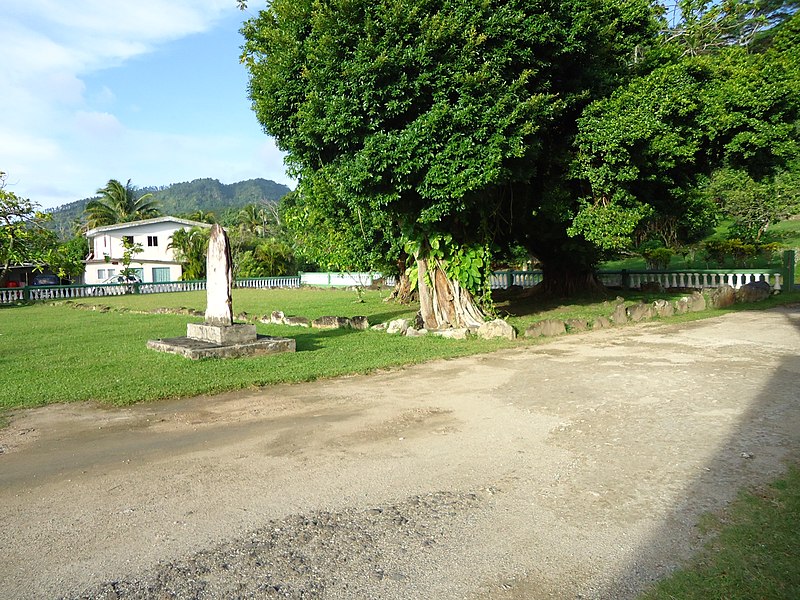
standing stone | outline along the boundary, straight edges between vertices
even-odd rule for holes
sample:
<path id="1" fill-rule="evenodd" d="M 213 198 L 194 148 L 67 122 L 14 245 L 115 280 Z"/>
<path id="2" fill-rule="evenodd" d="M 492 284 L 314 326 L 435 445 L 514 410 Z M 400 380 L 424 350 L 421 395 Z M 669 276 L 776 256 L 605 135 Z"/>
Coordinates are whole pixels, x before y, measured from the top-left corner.
<path id="1" fill-rule="evenodd" d="M 613 312 L 611 316 L 611 320 L 614 324 L 619 325 L 625 325 L 628 321 L 628 317 L 626 309 L 624 303 L 619 302 L 615 307 Z"/>
<path id="2" fill-rule="evenodd" d="M 511 340 L 516 339 L 516 330 L 503 319 L 495 319 L 495 320 L 483 323 L 477 330 L 477 336 L 482 339 L 503 338 Z"/>
<path id="3" fill-rule="evenodd" d="M 676 314 L 684 314 L 689 312 L 689 297 L 683 297 L 675 302 L 675 310 Z"/>
<path id="4" fill-rule="evenodd" d="M 735 303 L 736 293 L 733 287 L 727 284 L 725 284 L 715 289 L 711 294 L 710 299 L 712 307 L 719 309 L 730 307 Z"/>
<path id="5" fill-rule="evenodd" d="M 600 316 L 595 318 L 592 324 L 592 329 L 605 329 L 612 326 L 611 320 L 606 317 Z"/>
<path id="6" fill-rule="evenodd" d="M 548 319 L 534 323 L 527 328 L 525 332 L 526 337 L 547 337 L 560 335 L 566 333 L 566 327 L 563 321 L 552 319 Z"/>
<path id="7" fill-rule="evenodd" d="M 696 291 L 688 298 L 689 304 L 689 312 L 698 312 L 702 311 L 706 309 L 706 303 L 705 296 L 700 292 Z"/>
<path id="8" fill-rule="evenodd" d="M 664 299 L 654 300 L 653 308 L 657 316 L 664 318 L 668 317 L 672 317 L 675 313 L 675 309 L 672 303 Z"/>
<path id="9" fill-rule="evenodd" d="M 752 282 L 744 285 L 738 290 L 735 293 L 736 300 L 740 302 L 756 302 L 766 300 L 771 294 L 771 287 L 767 282 L 761 281 L 756 282 Z"/>
<path id="10" fill-rule="evenodd" d="M 214 224 L 211 229 L 207 257 L 207 305 L 205 315 L 205 324 L 227 326 L 233 325 L 233 314 L 231 294 L 233 278 L 230 245 L 224 229 L 219 224 Z"/>
<path id="11" fill-rule="evenodd" d="M 627 309 L 627 315 L 634 323 L 651 319 L 653 315 L 653 308 L 649 305 L 643 303 L 639 303 L 632 306 Z"/>
<path id="12" fill-rule="evenodd" d="M 565 321 L 565 323 L 569 331 L 574 332 L 582 332 L 588 330 L 588 322 L 586 319 L 576 318 L 572 318 Z"/>

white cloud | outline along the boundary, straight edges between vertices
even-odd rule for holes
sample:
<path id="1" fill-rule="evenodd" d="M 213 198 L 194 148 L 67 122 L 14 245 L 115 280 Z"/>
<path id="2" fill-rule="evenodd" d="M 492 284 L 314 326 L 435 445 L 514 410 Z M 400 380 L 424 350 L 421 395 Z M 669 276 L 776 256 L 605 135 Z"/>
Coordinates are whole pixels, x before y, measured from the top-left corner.
<path id="1" fill-rule="evenodd" d="M 149 165 L 158 174 L 171 161 L 199 176 L 213 176 L 214 170 L 200 171 L 206 165 L 210 170 L 215 160 L 209 152 L 208 164 L 180 165 L 181 161 L 191 163 L 201 143 L 226 144 L 226 140 L 205 140 L 188 137 L 166 139 L 158 133 L 131 130 L 113 113 L 114 91 L 104 86 L 87 93 L 84 77 L 97 71 L 119 65 L 141 54 L 154 51 L 161 44 L 210 29 L 222 18 L 237 10 L 232 0 L 138 0 L 134 2 L 111 2 L 103 0 L 3 0 L 0 6 L 0 77 L 4 90 L 0 97 L 0 167 L 19 188 L 14 191 L 45 206 L 52 206 L 88 196 L 110 176 L 124 177 L 134 169 L 141 185 L 153 183 L 147 171 Z M 181 149 L 185 149 L 185 159 L 181 157 Z"/>

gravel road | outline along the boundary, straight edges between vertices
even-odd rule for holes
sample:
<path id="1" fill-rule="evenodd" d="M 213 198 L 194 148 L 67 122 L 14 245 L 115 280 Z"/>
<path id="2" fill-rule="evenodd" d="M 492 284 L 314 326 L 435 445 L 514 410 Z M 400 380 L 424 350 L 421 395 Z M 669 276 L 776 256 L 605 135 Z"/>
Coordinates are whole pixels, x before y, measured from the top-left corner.
<path id="1" fill-rule="evenodd" d="M 647 324 L 562 337 L 541 345 L 361 376 L 121 408 L 74 404 L 17 412 L 0 438 L 0 599 L 157 598 L 471 599 L 631 598 L 689 558 L 703 540 L 696 525 L 702 513 L 723 509 L 742 487 L 762 484 L 778 476 L 797 455 L 800 432 L 800 309 L 739 313 L 688 324 Z"/>

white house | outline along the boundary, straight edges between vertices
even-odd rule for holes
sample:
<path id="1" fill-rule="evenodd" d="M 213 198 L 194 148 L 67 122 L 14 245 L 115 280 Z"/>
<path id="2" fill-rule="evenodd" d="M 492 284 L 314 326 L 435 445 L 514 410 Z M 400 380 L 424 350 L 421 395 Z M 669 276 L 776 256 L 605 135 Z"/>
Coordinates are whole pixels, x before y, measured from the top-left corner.
<path id="1" fill-rule="evenodd" d="M 212 227 L 208 224 L 169 216 L 160 217 L 99 227 L 89 230 L 85 234 L 89 242 L 90 254 L 86 262 L 84 284 L 101 283 L 110 277 L 120 273 L 124 267 L 122 263 L 123 253 L 123 237 L 131 238 L 133 243 L 141 244 L 142 252 L 135 254 L 130 266 L 144 282 L 178 281 L 182 273 L 181 265 L 176 261 L 170 244 L 172 234 L 179 229 L 189 229 L 193 227 Z"/>

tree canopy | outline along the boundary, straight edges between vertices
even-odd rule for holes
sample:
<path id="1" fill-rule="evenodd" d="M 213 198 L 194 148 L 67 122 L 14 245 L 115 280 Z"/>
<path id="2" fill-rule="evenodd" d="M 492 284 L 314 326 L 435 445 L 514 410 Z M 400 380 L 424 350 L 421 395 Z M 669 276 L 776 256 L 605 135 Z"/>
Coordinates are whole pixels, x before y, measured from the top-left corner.
<path id="1" fill-rule="evenodd" d="M 150 193 L 140 194 L 132 184 L 130 178 L 124 186 L 118 180 L 110 179 L 105 187 L 96 190 L 100 197 L 91 201 L 86 205 L 87 225 L 90 228 L 156 217 L 161 214 L 157 204 Z"/>
<path id="2" fill-rule="evenodd" d="M 773 0 L 680 0 L 681 19 L 670 23 L 659 5 L 645 0 L 275 0 L 244 25 L 243 59 L 250 73 L 249 91 L 255 113 L 267 133 L 275 137 L 299 183 L 295 196 L 286 203 L 286 215 L 317 251 L 344 263 L 374 247 L 378 256 L 402 258 L 404 251 L 416 260 L 424 319 L 434 326 L 468 321 L 478 313 L 460 310 L 453 302 L 485 291 L 485 278 L 491 255 L 521 245 L 543 263 L 546 287 L 561 294 L 595 284 L 594 268 L 604 253 L 624 248 L 643 227 L 664 224 L 684 240 L 698 235 L 718 218 L 720 208 L 736 204 L 724 185 L 750 177 L 758 194 L 793 186 L 797 152 L 797 3 Z"/>

